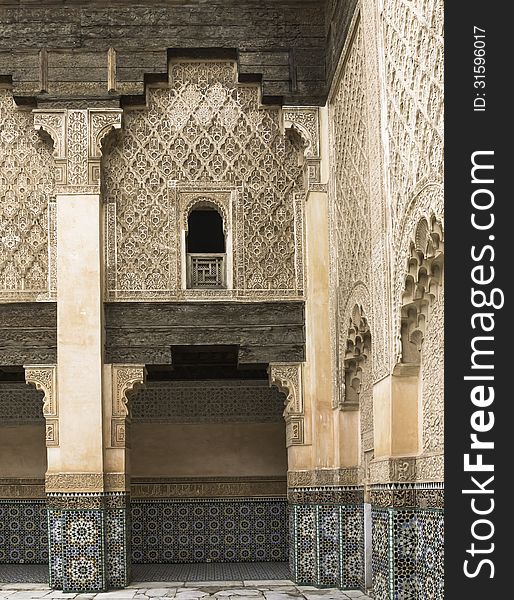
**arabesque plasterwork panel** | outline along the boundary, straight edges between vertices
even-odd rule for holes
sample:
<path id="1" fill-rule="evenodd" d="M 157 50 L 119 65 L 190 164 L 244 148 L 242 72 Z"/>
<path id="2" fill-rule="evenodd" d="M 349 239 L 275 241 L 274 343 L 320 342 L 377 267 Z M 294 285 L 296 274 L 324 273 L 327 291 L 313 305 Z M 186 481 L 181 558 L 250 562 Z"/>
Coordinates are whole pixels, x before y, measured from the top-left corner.
<path id="1" fill-rule="evenodd" d="M 17 109 L 10 91 L 0 89 L 0 301 L 22 301 L 49 300 L 55 297 L 56 284 L 55 279 L 55 183 L 51 148 L 34 131 L 31 114 Z"/>
<path id="2" fill-rule="evenodd" d="M 367 90 L 363 32 L 360 17 L 356 13 L 348 41 L 343 51 L 335 85 L 329 99 L 331 176 L 329 182 L 331 295 L 331 331 L 334 366 L 334 399 L 339 399 L 344 381 L 344 362 L 348 329 L 355 304 L 363 306 L 370 323 L 373 323 L 369 290 L 371 260 L 370 191 Z"/>
<path id="3" fill-rule="evenodd" d="M 280 109 L 260 106 L 258 86 L 237 84 L 235 63 L 227 61 L 219 62 L 171 62 L 169 89 L 149 89 L 148 94 L 148 109 L 126 111 L 123 129 L 104 161 L 104 194 L 107 205 L 107 295 L 109 300 L 146 300 L 185 299 L 189 294 L 183 289 L 179 267 L 183 231 L 176 191 L 186 187 L 198 190 L 199 195 L 208 195 L 209 187 L 218 184 L 229 190 L 236 190 L 232 208 L 232 222 L 234 289 L 222 297 L 270 299 L 301 297 L 303 293 L 303 181 L 298 149 L 283 133 Z"/>

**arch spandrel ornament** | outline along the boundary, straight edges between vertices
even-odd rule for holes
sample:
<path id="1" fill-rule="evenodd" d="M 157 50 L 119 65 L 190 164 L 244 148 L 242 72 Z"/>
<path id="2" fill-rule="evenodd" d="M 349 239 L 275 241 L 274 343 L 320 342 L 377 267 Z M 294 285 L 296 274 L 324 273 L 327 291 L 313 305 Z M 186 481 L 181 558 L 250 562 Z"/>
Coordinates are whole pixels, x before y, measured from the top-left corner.
<path id="1" fill-rule="evenodd" d="M 144 385 L 146 378 L 146 369 L 144 365 L 113 365 L 112 370 L 112 406 L 111 429 L 111 447 L 123 448 L 127 447 L 129 443 L 128 428 L 131 418 L 128 394 L 132 391 Z"/>
<path id="2" fill-rule="evenodd" d="M 270 385 L 275 386 L 286 395 L 285 407 L 283 415 L 286 422 L 286 446 L 299 445 L 305 444 L 304 418 L 303 385 L 302 378 L 302 363 L 270 363 L 268 370 Z"/>
<path id="3" fill-rule="evenodd" d="M 43 405 L 42 409 L 45 420 L 45 438 L 47 447 L 55 447 L 59 446 L 59 421 L 57 387 L 57 369 L 56 365 L 24 365 L 25 373 L 25 380 L 27 384 L 32 385 L 39 391 L 44 393 Z"/>

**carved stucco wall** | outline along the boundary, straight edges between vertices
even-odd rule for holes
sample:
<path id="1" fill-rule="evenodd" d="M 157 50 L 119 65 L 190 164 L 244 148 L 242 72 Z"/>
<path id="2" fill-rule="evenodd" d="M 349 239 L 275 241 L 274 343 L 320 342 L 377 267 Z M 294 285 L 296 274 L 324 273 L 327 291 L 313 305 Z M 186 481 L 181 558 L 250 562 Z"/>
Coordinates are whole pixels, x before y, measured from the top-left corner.
<path id="1" fill-rule="evenodd" d="M 145 387 L 133 394 L 130 400 L 132 422 L 157 423 L 241 423 L 250 422 L 254 423 L 283 422 L 285 396 L 276 387 L 270 387 L 267 381 L 224 381 L 213 380 L 205 381 L 149 382 Z"/>
<path id="2" fill-rule="evenodd" d="M 357 6 L 348 40 L 343 51 L 329 99 L 331 160 L 330 205 L 333 358 L 335 362 L 335 399 L 340 395 L 346 337 L 352 309 L 358 304 L 370 325 L 372 336 L 371 370 L 375 382 L 390 373 L 400 354 L 401 307 L 411 243 L 420 220 L 434 218 L 443 223 L 443 95 L 442 66 L 443 34 L 442 1 L 434 0 L 413 3 L 402 0 L 385 0 L 378 5 L 370 0 L 363 0 Z M 421 372 L 422 406 L 421 453 L 441 454 L 443 445 L 443 298 L 441 289 L 432 304 L 425 332 Z M 364 388 L 361 400 L 361 420 L 362 450 L 368 450 L 372 428 L 372 398 L 367 408 Z M 418 469 L 418 478 L 442 479 L 442 462 L 433 460 Z"/>
<path id="3" fill-rule="evenodd" d="M 417 224 L 424 218 L 430 223 L 433 216 L 443 223 L 443 123 L 444 113 L 443 90 L 443 0 L 425 0 L 415 3 L 398 0 L 386 0 L 380 13 L 384 60 L 384 76 L 386 107 L 386 146 L 388 150 L 388 176 L 392 227 L 393 285 L 393 325 L 398 357 L 400 311 L 410 245 L 414 241 Z M 439 293 L 432 304 L 427 322 L 422 352 L 421 374 L 422 390 L 422 452 L 441 453 L 443 449 L 443 387 L 444 383 L 443 358 L 443 286 L 439 286 Z"/>
<path id="4" fill-rule="evenodd" d="M 281 110 L 259 106 L 259 86 L 237 84 L 235 62 L 171 62 L 169 89 L 150 89 L 148 93 L 148 109 L 126 111 L 122 130 L 105 158 L 104 196 L 107 203 L 107 295 L 110 300 L 161 300 L 203 296 L 267 298 L 287 298 L 303 296 L 303 193 L 302 170 L 298 163 L 299 149 L 281 131 Z M 182 290 L 183 234 L 187 211 L 199 199 L 208 200 L 216 205 L 223 217 L 227 239 L 231 238 L 233 250 L 233 290 Z"/>
<path id="5" fill-rule="evenodd" d="M 55 208 L 53 162 L 51 149 L 35 132 L 31 113 L 17 110 L 10 92 L 0 89 L 0 301 L 27 301 L 51 299 L 55 294 Z"/>
<path id="6" fill-rule="evenodd" d="M 341 383 L 344 379 L 344 362 L 348 329 L 355 304 L 363 307 L 363 314 L 369 318 L 371 305 L 369 292 L 371 235 L 370 224 L 368 135 L 363 31 L 359 21 L 354 26 L 350 43 L 347 47 L 340 74 L 329 104 L 330 117 L 331 177 L 329 184 L 331 255 L 330 259 L 332 288 L 331 296 L 333 351 L 336 364 L 334 386 L 334 398 L 341 402 Z"/>

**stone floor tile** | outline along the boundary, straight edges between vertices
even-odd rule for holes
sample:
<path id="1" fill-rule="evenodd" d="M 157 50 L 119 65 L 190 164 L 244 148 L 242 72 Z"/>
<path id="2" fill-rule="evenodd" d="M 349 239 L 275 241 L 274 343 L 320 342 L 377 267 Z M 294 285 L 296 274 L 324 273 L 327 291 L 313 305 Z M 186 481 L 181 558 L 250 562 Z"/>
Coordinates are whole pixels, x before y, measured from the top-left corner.
<path id="1" fill-rule="evenodd" d="M 206 587 L 215 587 L 221 590 L 222 589 L 228 588 L 243 587 L 244 585 L 243 581 L 194 581 L 186 582 L 185 585 L 186 588 L 195 587 L 201 588 Z"/>
<path id="2" fill-rule="evenodd" d="M 262 596 L 262 594 L 259 590 L 255 589 L 234 588 L 228 589 L 224 589 L 214 594 L 216 597 L 237 596 Z"/>
<path id="3" fill-rule="evenodd" d="M 152 588 L 145 591 L 145 595 L 152 598 L 162 596 L 168 596 L 168 591 L 172 591 L 168 588 L 165 587 L 161 588 Z M 176 590 L 173 591 L 176 592 Z"/>
<path id="4" fill-rule="evenodd" d="M 4 589 L 9 591 L 14 590 L 46 590 L 47 592 L 51 591 L 46 583 L 40 583 L 18 582 L 13 582 L 11 583 L 2 583 L 0 587 L 2 594 Z"/>
<path id="5" fill-rule="evenodd" d="M 175 588 L 175 589 L 184 587 L 184 582 L 176 581 L 172 582 L 160 581 L 155 582 L 135 582 L 131 583 L 128 587 L 132 588 L 136 588 L 139 590 L 144 590 L 158 588 Z"/>
<path id="6" fill-rule="evenodd" d="M 268 591 L 264 591 L 263 593 L 266 600 L 291 600 L 294 598 L 302 598 L 301 594 L 295 594 L 292 592 Z"/>
<path id="7" fill-rule="evenodd" d="M 267 586 L 271 587 L 284 586 L 294 586 L 294 583 L 290 580 L 280 580 L 246 580 L 243 582 L 245 587 L 249 586 L 262 587 Z"/>
<path id="8" fill-rule="evenodd" d="M 26 598 L 33 599 L 40 598 L 47 595 L 49 592 L 48 588 L 47 590 L 21 590 L 15 591 L 11 597 L 18 599 Z"/>
<path id="9" fill-rule="evenodd" d="M 94 596 L 94 600 L 115 600 L 115 599 L 119 600 L 123 599 L 124 600 L 128 600 L 132 599 L 137 592 L 132 589 L 122 589 L 120 590 L 116 590 L 99 593 Z"/>
<path id="10" fill-rule="evenodd" d="M 329 588 L 331 589 L 320 589 L 315 592 L 313 591 L 307 591 L 303 592 L 303 596 L 308 600 L 347 600 L 347 597 L 343 591 L 336 589 Z"/>

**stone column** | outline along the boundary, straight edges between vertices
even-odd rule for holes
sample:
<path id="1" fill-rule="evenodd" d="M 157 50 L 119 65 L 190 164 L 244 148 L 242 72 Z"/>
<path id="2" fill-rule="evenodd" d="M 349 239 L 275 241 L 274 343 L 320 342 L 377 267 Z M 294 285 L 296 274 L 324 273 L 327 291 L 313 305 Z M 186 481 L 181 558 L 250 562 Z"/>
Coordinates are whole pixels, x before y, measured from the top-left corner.
<path id="1" fill-rule="evenodd" d="M 357 485 L 358 441 L 358 411 L 340 412 L 337 400 L 333 395 L 334 383 L 331 350 L 329 266 L 330 262 L 327 180 L 328 176 L 328 110 L 316 107 L 284 107 L 285 126 L 297 132 L 304 141 L 304 162 L 307 193 L 305 210 L 306 242 L 305 266 L 307 275 L 306 298 L 306 360 L 302 367 L 305 444 L 289 451 L 288 497 L 290 508 L 290 562 L 292 577 L 298 583 L 308 585 L 337 586 L 352 590 L 361 586 L 362 573 L 361 542 L 363 534 L 362 489 Z M 346 462 L 340 463 L 340 445 L 349 451 L 344 454 Z M 345 419 L 346 427 L 340 427 L 339 421 L 341 413 Z M 344 439 L 340 438 L 340 428 L 343 432 Z"/>
<path id="2" fill-rule="evenodd" d="M 53 139 L 57 188 L 56 200 L 57 246 L 57 339 L 56 400 L 58 408 L 58 447 L 52 450 L 52 456 L 46 476 L 46 489 L 48 501 L 50 581 L 52 587 L 75 592 L 99 592 L 110 586 L 121 587 L 128 583 L 127 520 L 118 518 L 116 523 L 112 523 L 113 509 L 125 515 L 127 508 L 126 484 L 112 486 L 106 467 L 104 452 L 105 442 L 103 398 L 104 377 L 103 286 L 103 217 L 100 196 L 100 165 L 102 140 L 111 129 L 121 127 L 121 109 L 71 109 L 33 110 L 36 129 L 45 131 Z"/>

